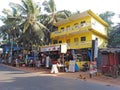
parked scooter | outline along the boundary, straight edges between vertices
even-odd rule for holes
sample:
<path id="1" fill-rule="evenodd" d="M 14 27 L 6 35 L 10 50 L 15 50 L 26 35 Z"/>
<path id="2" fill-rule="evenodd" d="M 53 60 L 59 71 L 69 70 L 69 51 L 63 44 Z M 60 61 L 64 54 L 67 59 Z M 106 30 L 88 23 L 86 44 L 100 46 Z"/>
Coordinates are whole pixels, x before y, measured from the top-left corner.
<path id="1" fill-rule="evenodd" d="M 83 69 L 81 70 L 85 72 L 88 71 L 89 69 L 88 63 L 84 63 L 86 64 L 83 64 Z"/>

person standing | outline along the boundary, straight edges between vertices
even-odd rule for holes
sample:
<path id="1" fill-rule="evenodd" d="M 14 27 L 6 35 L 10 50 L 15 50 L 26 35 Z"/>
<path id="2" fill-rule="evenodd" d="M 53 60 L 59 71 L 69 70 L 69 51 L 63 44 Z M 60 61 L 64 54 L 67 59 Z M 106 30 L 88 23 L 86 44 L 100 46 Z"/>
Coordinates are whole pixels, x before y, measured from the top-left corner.
<path id="1" fill-rule="evenodd" d="M 25 60 L 25 64 L 28 65 L 28 54 L 26 54 Z"/>
<path id="2" fill-rule="evenodd" d="M 49 55 L 46 55 L 46 68 L 50 68 L 49 67 L 50 58 Z"/>
<path id="3" fill-rule="evenodd" d="M 19 67 L 19 58 L 16 58 L 15 61 L 16 67 Z"/>

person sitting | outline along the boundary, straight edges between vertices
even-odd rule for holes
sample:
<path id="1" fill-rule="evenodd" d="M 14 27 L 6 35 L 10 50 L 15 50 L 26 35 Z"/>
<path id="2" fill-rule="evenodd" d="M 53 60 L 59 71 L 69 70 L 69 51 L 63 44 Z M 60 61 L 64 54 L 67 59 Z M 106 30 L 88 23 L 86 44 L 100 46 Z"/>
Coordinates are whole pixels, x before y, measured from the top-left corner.
<path id="1" fill-rule="evenodd" d="M 83 64 L 83 71 L 88 71 L 89 69 L 88 63 L 87 62 Z"/>

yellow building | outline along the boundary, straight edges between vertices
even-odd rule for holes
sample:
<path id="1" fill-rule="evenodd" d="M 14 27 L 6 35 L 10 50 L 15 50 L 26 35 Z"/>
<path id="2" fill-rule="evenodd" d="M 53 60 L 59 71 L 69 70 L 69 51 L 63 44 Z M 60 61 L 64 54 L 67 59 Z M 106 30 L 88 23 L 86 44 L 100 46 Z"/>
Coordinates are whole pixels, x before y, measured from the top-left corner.
<path id="1" fill-rule="evenodd" d="M 67 43 L 67 47 L 69 55 L 74 49 L 74 53 L 73 58 L 75 54 L 77 58 L 74 58 L 78 61 L 77 63 L 80 68 L 82 68 L 84 63 L 87 61 L 88 63 L 91 59 L 92 54 L 92 41 L 96 39 L 97 37 L 98 43 L 98 47 L 101 48 L 105 48 L 107 45 L 108 39 L 107 34 L 107 30 L 108 24 L 98 16 L 90 10 L 88 10 L 86 11 L 75 15 L 57 22 L 53 24 L 59 29 L 51 33 L 50 37 L 52 42 L 51 42 L 52 44 L 47 46 L 43 46 L 41 49 L 42 53 L 44 51 L 56 51 L 56 50 L 60 51 L 60 44 Z M 88 56 L 89 51 L 90 53 Z M 64 57 L 67 57 L 67 53 L 66 56 Z M 56 46 L 57 45 L 59 46 Z"/>
<path id="2" fill-rule="evenodd" d="M 55 31 L 51 33 L 50 37 L 51 37 L 52 44 L 67 43 L 68 47 L 68 49 L 78 49 L 91 48 L 92 46 L 92 40 L 98 39 L 98 46 L 99 48 L 103 48 L 106 47 L 107 43 L 107 30 L 108 24 L 98 16 L 90 10 L 88 10 L 79 14 L 77 14 L 66 19 L 64 19 L 54 24 L 57 28 L 58 26 L 58 30 Z"/>

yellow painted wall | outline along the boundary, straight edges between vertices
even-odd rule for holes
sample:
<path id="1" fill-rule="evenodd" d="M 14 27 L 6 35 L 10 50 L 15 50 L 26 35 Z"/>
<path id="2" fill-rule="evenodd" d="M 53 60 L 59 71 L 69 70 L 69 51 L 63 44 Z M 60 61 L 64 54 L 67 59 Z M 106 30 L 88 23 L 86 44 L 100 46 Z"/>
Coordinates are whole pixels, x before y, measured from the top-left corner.
<path id="1" fill-rule="evenodd" d="M 74 35 L 70 36 L 70 35 L 65 37 L 57 38 L 54 39 L 60 41 L 61 41 L 65 43 L 67 39 L 70 39 L 71 43 L 74 43 L 74 38 L 78 38 L 78 41 L 81 42 L 80 37 L 86 36 L 84 37 L 86 37 L 86 41 L 88 41 L 92 40 L 92 33 L 90 32 L 86 33 L 78 34 Z"/>
<path id="2" fill-rule="evenodd" d="M 86 21 L 86 23 L 91 23 L 91 17 L 87 17 L 89 16 L 82 18 L 81 18 L 77 20 L 73 21 L 70 22 L 62 25 L 58 27 L 58 31 L 59 29 L 60 31 L 63 26 L 65 30 L 67 26 L 71 26 L 69 27 L 74 28 L 74 24 L 77 23 L 80 25 L 81 21 Z"/>
<path id="3" fill-rule="evenodd" d="M 101 48 L 105 48 L 107 45 L 107 40 L 97 35 L 93 34 L 92 33 L 92 38 L 94 41 L 97 37 L 98 39 L 98 47 Z"/>
<path id="4" fill-rule="evenodd" d="M 71 49 L 79 49 L 79 48 L 90 48 L 91 47 L 91 45 L 88 45 L 88 43 L 85 42 L 88 42 L 88 41 L 91 42 L 92 41 L 92 33 L 91 32 L 83 33 L 81 34 L 72 35 L 73 36 L 70 35 L 65 37 L 62 37 L 57 39 L 55 38 L 55 40 L 57 40 L 59 42 L 59 41 L 62 41 L 62 43 L 67 43 L 67 40 L 70 39 L 70 44 L 71 44 L 71 47 L 70 47 Z M 86 37 L 86 41 L 81 41 L 81 37 Z M 78 42 L 74 42 L 74 38 L 78 38 Z M 54 39 L 53 39 L 54 40 Z M 85 43 L 86 43 L 86 44 Z"/>

